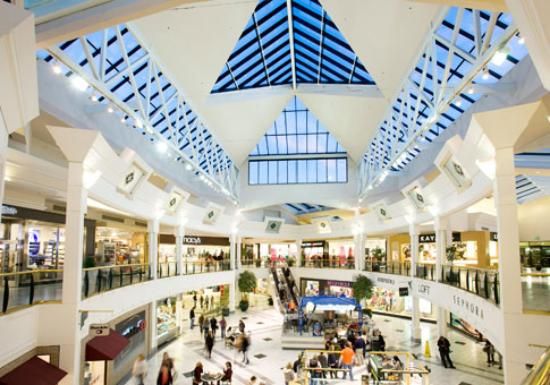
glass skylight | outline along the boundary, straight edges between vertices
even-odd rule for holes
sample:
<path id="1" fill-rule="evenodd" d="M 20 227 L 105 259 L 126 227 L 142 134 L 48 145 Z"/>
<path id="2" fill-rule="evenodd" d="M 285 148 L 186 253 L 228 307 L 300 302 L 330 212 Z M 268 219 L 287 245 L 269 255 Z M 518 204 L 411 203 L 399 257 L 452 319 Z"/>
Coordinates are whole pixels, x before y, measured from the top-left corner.
<path id="1" fill-rule="evenodd" d="M 311 204 L 305 203 L 287 203 L 282 205 L 295 215 L 300 215 L 329 210 L 333 208 L 322 205 Z"/>
<path id="2" fill-rule="evenodd" d="M 374 81 L 337 27 L 318 0 L 291 0 L 291 14 L 289 18 L 286 0 L 260 0 L 213 88 L 211 93 L 219 93 L 254 88 L 282 85 L 292 85 L 294 80 L 298 84 L 343 84 L 374 85 Z"/>
<path id="3" fill-rule="evenodd" d="M 262 138 L 249 157 L 249 184 L 253 185 L 272 184 L 347 183 L 347 153 L 312 113 L 297 97 L 293 97 L 269 130 Z"/>
<path id="4" fill-rule="evenodd" d="M 362 168 L 364 174 L 362 184 L 363 189 L 372 184 L 384 168 L 393 171 L 403 170 L 421 151 L 422 147 L 430 143 L 455 121 L 476 102 L 489 93 L 491 88 L 528 54 L 527 50 L 519 36 L 509 14 L 451 7 L 441 22 L 432 32 L 432 37 L 423 49 L 422 53 L 406 79 L 401 90 L 380 126 L 378 134 L 374 137 L 364 157 Z M 496 52 L 503 55 L 503 63 L 497 63 L 494 59 Z"/>

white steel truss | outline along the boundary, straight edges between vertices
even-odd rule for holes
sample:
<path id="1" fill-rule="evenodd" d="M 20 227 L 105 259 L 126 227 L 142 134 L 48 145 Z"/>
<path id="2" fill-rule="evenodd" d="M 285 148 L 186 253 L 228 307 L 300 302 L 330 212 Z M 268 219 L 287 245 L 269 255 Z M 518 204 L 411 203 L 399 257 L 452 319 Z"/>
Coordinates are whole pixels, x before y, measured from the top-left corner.
<path id="1" fill-rule="evenodd" d="M 121 121 L 135 128 L 149 138 L 152 143 L 165 142 L 175 161 L 179 161 L 188 172 L 192 172 L 209 186 L 235 203 L 238 199 L 238 170 L 219 144 L 215 140 L 204 124 L 192 109 L 180 89 L 168 79 L 159 65 L 126 25 L 119 25 L 63 43 L 38 54 L 39 58 L 63 67 L 65 77 L 80 76 L 88 85 L 87 91 L 94 101 L 108 105 L 109 109 L 121 117 Z"/>
<path id="2" fill-rule="evenodd" d="M 432 30 L 422 49 L 418 60 L 403 83 L 381 124 L 378 132 L 371 142 L 359 166 L 359 195 L 360 201 L 375 187 L 385 180 L 391 171 L 399 171 L 412 161 L 431 140 L 458 118 L 466 109 L 490 90 L 490 86 L 496 84 L 503 74 L 490 61 L 501 51 L 507 52 L 507 44 L 513 39 L 518 37 L 518 29 L 512 24 L 500 20 L 502 13 L 452 7 L 445 10 Z M 514 63 L 518 61 L 508 54 L 506 58 Z"/>

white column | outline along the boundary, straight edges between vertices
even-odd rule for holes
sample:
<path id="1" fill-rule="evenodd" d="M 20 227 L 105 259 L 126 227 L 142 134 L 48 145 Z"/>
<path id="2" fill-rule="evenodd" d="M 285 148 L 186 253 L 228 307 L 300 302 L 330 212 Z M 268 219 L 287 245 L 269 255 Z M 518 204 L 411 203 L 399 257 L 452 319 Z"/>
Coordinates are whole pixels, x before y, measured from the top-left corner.
<path id="1" fill-rule="evenodd" d="M 295 241 L 297 250 L 296 263 L 296 267 L 301 267 L 303 262 L 302 259 L 302 244 L 303 240 L 302 239 L 298 239 Z"/>
<path id="2" fill-rule="evenodd" d="M 412 223 L 409 227 L 410 244 L 411 260 L 411 271 L 410 273 L 411 277 L 416 276 L 416 268 L 418 261 L 418 257 L 419 241 L 418 243 L 419 230 L 418 225 Z M 419 300 L 417 296 L 412 295 L 412 314 L 411 337 L 413 341 L 420 341 L 421 339 L 420 317 Z"/>
<path id="3" fill-rule="evenodd" d="M 152 220 L 148 221 L 148 243 L 149 263 L 151 271 L 151 278 L 156 279 L 158 275 L 158 242 L 159 226 L 159 222 L 156 218 Z"/>
<path id="4" fill-rule="evenodd" d="M 237 234 L 233 233 L 230 236 L 230 261 L 231 269 L 240 268 L 240 251 L 238 245 L 239 244 Z"/>
<path id="5" fill-rule="evenodd" d="M 154 301 L 151 304 L 151 314 L 149 334 L 150 338 L 150 352 L 152 353 L 156 352 L 157 346 L 158 348 L 158 341 L 157 336 L 158 338 L 157 329 L 157 303 L 158 302 Z"/>
<path id="6" fill-rule="evenodd" d="M 68 169 L 67 198 L 65 234 L 65 257 L 63 273 L 62 310 L 57 318 L 59 323 L 56 327 L 63 330 L 60 346 L 60 367 L 69 373 L 61 382 L 62 385 L 76 385 L 80 384 L 81 365 L 80 317 L 79 309 L 82 287 L 82 272 L 84 236 L 84 217 L 87 205 L 87 192 L 83 184 L 83 163 L 69 162 Z"/>
<path id="7" fill-rule="evenodd" d="M 523 314 L 522 303 L 521 268 L 519 250 L 519 231 L 515 185 L 514 147 L 498 148 L 495 155 L 496 169 L 494 184 L 494 193 L 497 216 L 499 271 L 500 307 L 504 317 L 504 371 L 506 384 L 519 384 L 525 375 L 524 359 L 516 353 L 518 345 L 526 342 L 517 336 L 512 335 L 521 328 L 521 319 Z"/>
<path id="8" fill-rule="evenodd" d="M 435 277 L 435 281 L 440 282 L 442 278 L 442 267 L 446 262 L 446 249 L 449 243 L 448 234 L 447 235 L 448 225 L 448 218 L 439 216 L 434 218 L 434 226 L 436 241 L 436 262 Z"/>
<path id="9" fill-rule="evenodd" d="M 178 294 L 176 298 L 175 314 L 176 318 L 176 324 L 178 328 L 178 335 L 182 333 L 184 329 L 183 324 L 183 296 L 182 294 Z"/>
<path id="10" fill-rule="evenodd" d="M 6 153 L 8 144 L 8 134 L 7 130 L 2 121 L 0 121 L 0 208 L 4 200 L 5 178 L 6 161 L 7 161 L 6 157 Z M 2 213 L 0 209 L 0 221 L 2 217 Z M 2 117 L 1 112 L 0 114 L 0 120 Z"/>
<path id="11" fill-rule="evenodd" d="M 229 284 L 229 308 L 230 312 L 234 312 L 236 308 L 236 296 L 237 286 L 238 272 L 235 272 L 235 279 L 233 284 Z"/>
<path id="12" fill-rule="evenodd" d="M 354 236 L 354 246 L 355 266 L 355 270 L 359 271 L 363 271 L 364 269 L 364 260 L 365 256 L 364 252 L 365 246 L 365 235 L 362 233 L 360 233 Z"/>
<path id="13" fill-rule="evenodd" d="M 438 335 L 441 336 L 447 337 L 448 335 L 448 313 L 444 307 L 438 306 L 437 309 L 437 319 L 438 331 Z"/>
<path id="14" fill-rule="evenodd" d="M 185 235 L 185 226 L 181 225 L 176 226 L 174 236 L 175 234 L 175 240 L 176 266 L 178 275 L 184 274 L 185 271 L 182 263 L 183 259 L 183 239 Z"/>

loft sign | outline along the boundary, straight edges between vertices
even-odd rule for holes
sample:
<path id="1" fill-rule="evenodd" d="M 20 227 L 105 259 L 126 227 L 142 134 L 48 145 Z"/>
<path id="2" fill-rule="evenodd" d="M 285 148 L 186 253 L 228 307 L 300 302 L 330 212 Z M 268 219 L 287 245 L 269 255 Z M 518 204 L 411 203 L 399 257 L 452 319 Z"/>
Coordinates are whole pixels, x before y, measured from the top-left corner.
<path id="1" fill-rule="evenodd" d="M 462 297 L 458 295 L 453 295 L 453 304 L 461 308 L 478 317 L 483 320 L 484 318 L 484 313 L 483 308 L 480 307 L 476 304 L 467 300 Z"/>
<path id="2" fill-rule="evenodd" d="M 420 284 L 417 290 L 419 294 L 423 294 L 427 296 L 431 295 L 430 294 L 430 286 L 425 284 Z"/>

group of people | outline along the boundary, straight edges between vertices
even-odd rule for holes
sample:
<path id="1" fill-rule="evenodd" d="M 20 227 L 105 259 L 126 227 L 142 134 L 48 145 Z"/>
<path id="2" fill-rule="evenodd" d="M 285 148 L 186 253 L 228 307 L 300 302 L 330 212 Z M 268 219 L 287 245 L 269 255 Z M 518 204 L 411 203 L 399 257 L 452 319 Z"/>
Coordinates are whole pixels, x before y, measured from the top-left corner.
<path id="1" fill-rule="evenodd" d="M 196 308 L 197 304 L 197 299 L 202 311 L 214 309 L 214 295 L 205 295 L 199 294 L 201 295 L 197 298 L 197 294 L 195 291 L 192 298 L 194 303 L 193 308 Z"/>
<path id="2" fill-rule="evenodd" d="M 216 380 L 217 385 L 219 385 L 223 382 L 227 383 L 231 383 L 233 374 L 233 371 L 231 362 L 227 361 L 224 366 L 224 368 L 222 372 L 218 374 L 219 379 Z M 193 380 L 192 385 L 200 385 L 208 382 L 204 380 L 203 375 L 205 374 L 203 365 L 201 361 L 197 362 L 193 371 Z"/>
<path id="3" fill-rule="evenodd" d="M 162 358 L 160 368 L 157 377 L 157 385 L 172 385 L 177 375 L 175 369 L 174 362 L 167 352 L 164 352 Z M 145 378 L 147 377 L 148 369 L 147 363 L 143 354 L 140 354 L 135 361 L 132 370 L 132 375 L 134 378 L 137 385 L 144 385 Z"/>

